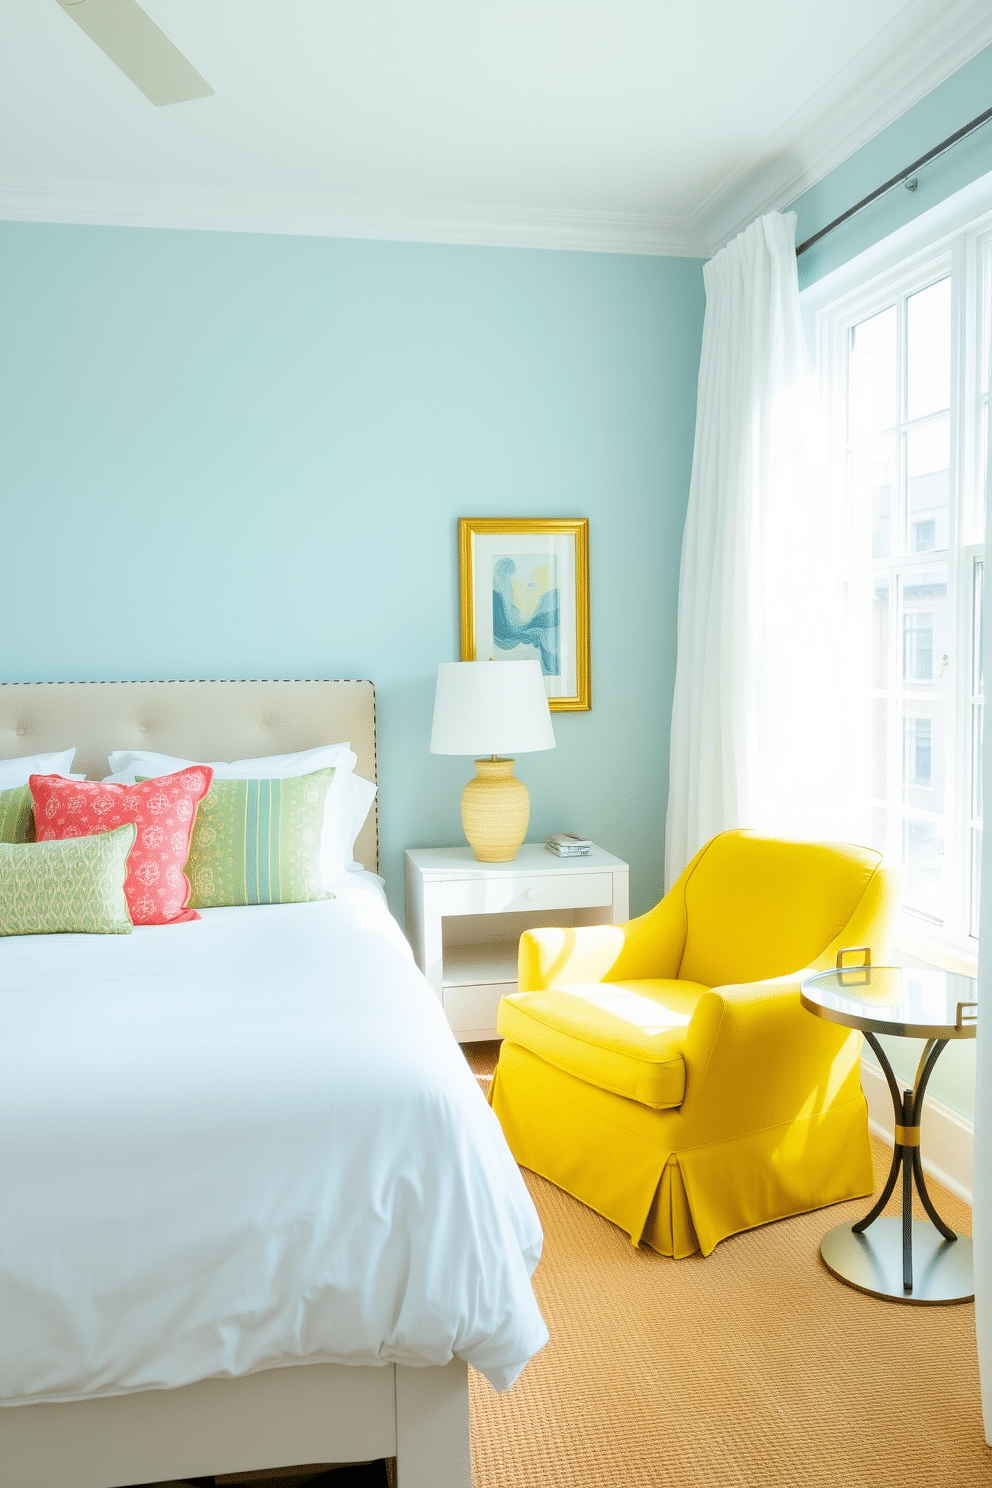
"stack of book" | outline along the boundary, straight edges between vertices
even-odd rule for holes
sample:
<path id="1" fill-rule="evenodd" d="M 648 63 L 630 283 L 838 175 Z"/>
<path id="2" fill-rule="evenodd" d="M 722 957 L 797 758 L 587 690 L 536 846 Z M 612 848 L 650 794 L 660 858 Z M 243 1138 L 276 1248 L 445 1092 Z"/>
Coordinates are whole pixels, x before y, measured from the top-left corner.
<path id="1" fill-rule="evenodd" d="M 560 857 L 573 857 L 589 855 L 593 846 L 592 842 L 573 833 L 556 833 L 547 835 L 546 846 L 548 850 Z"/>

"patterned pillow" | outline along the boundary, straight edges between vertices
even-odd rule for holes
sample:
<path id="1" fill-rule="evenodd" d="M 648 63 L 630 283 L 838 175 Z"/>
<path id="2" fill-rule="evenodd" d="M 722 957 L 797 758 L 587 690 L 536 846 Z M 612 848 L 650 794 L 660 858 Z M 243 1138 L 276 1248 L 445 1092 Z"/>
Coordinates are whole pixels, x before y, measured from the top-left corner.
<path id="1" fill-rule="evenodd" d="M 130 822 L 115 829 L 79 839 L 21 844 L 0 843 L 0 936 L 61 933 L 130 934 L 132 926 L 124 891 L 128 855 L 135 842 L 137 827 Z"/>
<path id="2" fill-rule="evenodd" d="M 194 909 L 186 909 L 190 886 L 183 872 L 198 804 L 209 788 L 213 774 L 209 767 L 198 767 L 130 786 L 87 781 L 73 782 L 59 776 L 33 775 L 30 780 L 38 842 L 88 836 L 131 821 L 137 826 L 137 837 L 128 861 L 124 890 L 134 925 L 176 923 L 199 918 Z"/>
<path id="3" fill-rule="evenodd" d="M 266 780 L 216 780 L 199 806 L 186 870 L 193 886 L 189 904 L 199 908 L 308 901 L 335 897 L 323 889 L 320 848 L 325 799 L 335 770 L 328 768 L 302 777 Z"/>
<path id="4" fill-rule="evenodd" d="M 0 843 L 19 844 L 35 841 L 35 833 L 31 792 L 28 784 L 0 791 Z"/>

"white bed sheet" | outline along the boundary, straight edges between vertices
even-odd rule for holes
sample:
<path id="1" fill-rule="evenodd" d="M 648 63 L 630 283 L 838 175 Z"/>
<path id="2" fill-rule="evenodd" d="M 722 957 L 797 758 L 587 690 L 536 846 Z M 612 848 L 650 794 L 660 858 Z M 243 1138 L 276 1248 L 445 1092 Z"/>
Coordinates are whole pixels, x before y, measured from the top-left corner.
<path id="1" fill-rule="evenodd" d="M 112 936 L 10 937 L 0 942 L 0 1402 L 6 1405 L 162 1388 L 301 1362 L 444 1364 L 455 1354 L 505 1388 L 548 1337 L 529 1282 L 543 1242 L 538 1218 L 497 1124 L 371 875 L 357 873 L 334 902 L 205 911 L 200 921 Z"/>

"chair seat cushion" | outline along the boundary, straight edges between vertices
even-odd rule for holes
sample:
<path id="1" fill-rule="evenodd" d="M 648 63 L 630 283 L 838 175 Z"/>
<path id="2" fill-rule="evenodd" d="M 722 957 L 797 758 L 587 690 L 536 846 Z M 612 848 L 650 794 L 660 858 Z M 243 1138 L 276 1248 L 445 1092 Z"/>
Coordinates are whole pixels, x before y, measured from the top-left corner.
<path id="1" fill-rule="evenodd" d="M 656 1109 L 677 1108 L 684 1098 L 686 1075 L 683 1053 L 686 1030 L 699 997 L 709 989 L 695 982 L 662 979 L 609 982 L 518 992 L 501 998 L 498 1015 L 499 1035 L 532 1051 L 546 1062 L 597 1087 Z"/>

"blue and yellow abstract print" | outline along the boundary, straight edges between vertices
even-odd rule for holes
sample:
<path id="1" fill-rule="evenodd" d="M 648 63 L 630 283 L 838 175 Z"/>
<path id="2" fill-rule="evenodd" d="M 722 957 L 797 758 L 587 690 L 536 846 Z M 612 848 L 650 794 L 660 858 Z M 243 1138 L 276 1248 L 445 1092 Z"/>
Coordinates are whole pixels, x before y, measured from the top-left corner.
<path id="1" fill-rule="evenodd" d="M 558 677 L 561 672 L 559 616 L 560 612 L 557 560 L 554 556 L 520 556 L 515 558 L 499 557 L 493 560 L 493 643 L 503 655 L 500 659 L 530 659 L 539 657 L 544 675 Z"/>

